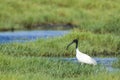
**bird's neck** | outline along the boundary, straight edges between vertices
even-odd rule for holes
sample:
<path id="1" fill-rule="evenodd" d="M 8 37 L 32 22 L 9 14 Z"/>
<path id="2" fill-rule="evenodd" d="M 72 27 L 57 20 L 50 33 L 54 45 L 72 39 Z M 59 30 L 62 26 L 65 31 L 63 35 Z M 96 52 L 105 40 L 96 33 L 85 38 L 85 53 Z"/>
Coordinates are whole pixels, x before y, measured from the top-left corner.
<path id="1" fill-rule="evenodd" d="M 78 40 L 76 43 L 76 50 L 78 47 Z"/>

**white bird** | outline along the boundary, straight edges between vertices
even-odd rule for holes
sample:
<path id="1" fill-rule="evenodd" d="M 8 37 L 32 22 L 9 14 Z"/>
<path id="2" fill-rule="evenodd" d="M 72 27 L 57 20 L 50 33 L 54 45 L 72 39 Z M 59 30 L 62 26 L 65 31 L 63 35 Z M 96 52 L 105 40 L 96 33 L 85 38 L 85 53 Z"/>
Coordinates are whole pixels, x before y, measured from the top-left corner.
<path id="1" fill-rule="evenodd" d="M 86 54 L 83 53 L 79 51 L 78 46 L 78 39 L 74 39 L 69 45 L 68 43 L 67 50 L 68 48 L 71 44 L 76 43 L 76 57 L 78 61 L 78 62 L 83 63 L 90 64 L 97 65 L 97 62 L 92 58 Z"/>

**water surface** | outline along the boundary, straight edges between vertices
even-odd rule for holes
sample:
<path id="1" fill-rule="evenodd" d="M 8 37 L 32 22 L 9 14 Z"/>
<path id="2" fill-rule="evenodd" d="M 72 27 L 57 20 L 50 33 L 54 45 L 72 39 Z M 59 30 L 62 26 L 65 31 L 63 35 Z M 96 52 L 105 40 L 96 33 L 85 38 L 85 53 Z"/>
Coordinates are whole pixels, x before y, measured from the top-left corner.
<path id="1" fill-rule="evenodd" d="M 33 31 L 22 31 L 8 32 L 0 32 L 0 43 L 4 43 L 15 42 L 21 42 L 35 40 L 41 38 L 51 38 L 65 35 L 66 34 L 70 31 L 66 30 L 38 30 L 40 31 L 35 30 Z"/>

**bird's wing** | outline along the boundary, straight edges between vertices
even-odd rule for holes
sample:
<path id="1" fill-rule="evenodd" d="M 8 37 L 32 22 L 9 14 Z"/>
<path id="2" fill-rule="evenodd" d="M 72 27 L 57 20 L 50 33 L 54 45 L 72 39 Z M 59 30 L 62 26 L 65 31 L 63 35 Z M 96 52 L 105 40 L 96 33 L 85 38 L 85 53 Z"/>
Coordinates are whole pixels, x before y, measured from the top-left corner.
<path id="1" fill-rule="evenodd" d="M 93 63 L 97 64 L 96 63 L 96 61 L 92 58 L 86 54 L 82 53 L 83 52 L 79 52 L 75 54 L 77 55 L 76 56 L 80 62 L 92 64 Z"/>

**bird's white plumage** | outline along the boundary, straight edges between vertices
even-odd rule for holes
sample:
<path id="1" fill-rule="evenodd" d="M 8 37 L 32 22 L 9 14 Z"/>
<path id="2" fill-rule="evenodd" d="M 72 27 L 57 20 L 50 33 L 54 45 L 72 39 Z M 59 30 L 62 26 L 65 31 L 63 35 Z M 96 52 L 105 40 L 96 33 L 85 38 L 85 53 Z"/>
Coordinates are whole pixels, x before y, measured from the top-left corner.
<path id="1" fill-rule="evenodd" d="M 81 52 L 80 52 L 78 48 L 76 48 L 76 57 L 79 62 L 83 63 L 96 65 L 97 63 L 94 59 L 89 56 L 88 55 Z"/>

